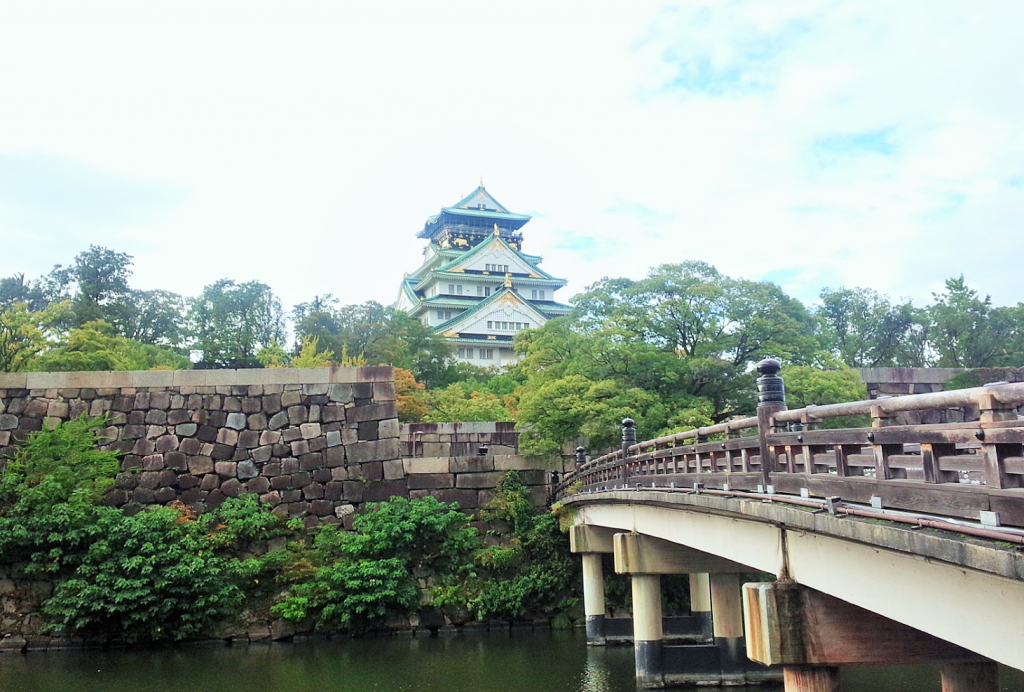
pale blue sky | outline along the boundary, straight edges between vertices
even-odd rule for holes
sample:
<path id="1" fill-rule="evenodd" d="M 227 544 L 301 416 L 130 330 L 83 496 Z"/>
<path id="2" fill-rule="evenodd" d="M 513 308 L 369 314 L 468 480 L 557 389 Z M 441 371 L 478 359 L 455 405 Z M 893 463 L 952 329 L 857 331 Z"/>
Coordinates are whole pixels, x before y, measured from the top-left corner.
<path id="1" fill-rule="evenodd" d="M 959 275 L 1002 305 L 1024 301 L 1017 265 L 1024 248 L 1024 5 L 1017 1 L 770 0 L 722 2 L 519 2 L 496 6 L 473 2 L 395 3 L 71 2 L 41 0 L 0 6 L 0 275 L 43 273 L 94 242 L 136 255 L 135 285 L 194 294 L 217 279 L 263 280 L 289 305 L 331 292 L 347 302 L 394 300 L 402 274 L 418 266 L 422 244 L 415 236 L 426 217 L 470 192 L 480 180 L 507 207 L 536 216 L 525 228 L 525 251 L 546 256 L 545 269 L 570 280 L 562 301 L 602 276 L 641 276 L 654 264 L 698 258 L 733 276 L 773 279 L 799 298 L 812 302 L 823 286 L 859 285 L 925 302 L 947 277 Z"/>

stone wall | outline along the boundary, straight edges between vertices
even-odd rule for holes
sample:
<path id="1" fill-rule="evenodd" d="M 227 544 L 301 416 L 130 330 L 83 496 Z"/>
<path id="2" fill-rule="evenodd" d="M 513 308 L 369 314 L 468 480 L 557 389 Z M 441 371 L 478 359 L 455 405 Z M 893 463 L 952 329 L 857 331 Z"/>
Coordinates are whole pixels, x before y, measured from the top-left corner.
<path id="1" fill-rule="evenodd" d="M 945 382 L 952 377 L 966 370 L 960 368 L 856 368 L 867 387 L 869 398 L 873 399 L 882 396 L 896 396 L 943 391 Z"/>
<path id="2" fill-rule="evenodd" d="M 13 454 L 15 442 L 34 431 L 80 415 L 109 416 L 109 425 L 100 432 L 109 441 L 103 446 L 123 452 L 122 471 L 106 501 L 132 511 L 146 505 L 179 501 L 198 513 L 242 493 L 256 493 L 280 515 L 305 515 L 307 525 L 340 521 L 362 501 L 386 499 L 396 487 L 374 484 L 384 479 L 384 463 L 401 465 L 392 368 L 380 367 L 301 370 L 155 371 L 145 372 L 0 374 L 0 458 Z"/>
<path id="3" fill-rule="evenodd" d="M 431 495 L 471 512 L 487 503 L 505 470 L 519 471 L 538 506 L 546 501 L 550 474 L 561 462 L 525 458 L 518 454 L 518 436 L 511 423 L 457 423 L 398 425 L 392 367 L 348 368 L 0 374 L 0 461 L 14 454 L 14 444 L 36 430 L 82 415 L 109 415 L 109 425 L 102 430 L 106 447 L 123 452 L 122 471 L 106 501 L 131 512 L 148 505 L 179 501 L 198 513 L 242 493 L 255 493 L 278 514 L 304 517 L 307 525 L 348 522 L 362 504 L 396 496 L 413 498 Z"/>

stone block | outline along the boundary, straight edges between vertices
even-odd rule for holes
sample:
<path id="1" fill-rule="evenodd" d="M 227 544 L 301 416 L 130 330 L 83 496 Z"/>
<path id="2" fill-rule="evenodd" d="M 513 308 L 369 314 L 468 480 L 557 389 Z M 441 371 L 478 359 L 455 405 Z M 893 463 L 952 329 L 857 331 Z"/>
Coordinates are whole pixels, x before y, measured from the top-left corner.
<path id="1" fill-rule="evenodd" d="M 310 473 L 306 472 L 298 472 L 292 474 L 290 478 L 292 488 L 301 489 L 313 482 Z"/>
<path id="2" fill-rule="evenodd" d="M 156 503 L 162 504 L 166 504 L 176 499 L 177 497 L 177 493 L 175 489 L 170 487 L 162 487 L 154 490 L 154 499 Z"/>
<path id="3" fill-rule="evenodd" d="M 152 454 L 154 455 L 149 455 L 143 458 L 143 464 L 142 468 L 146 471 L 160 471 L 165 468 L 164 461 L 164 456 L 161 454 Z"/>
<path id="4" fill-rule="evenodd" d="M 244 430 L 238 433 L 237 447 L 244 449 L 251 449 L 256 448 L 259 444 L 260 432 L 253 430 Z"/>
<path id="5" fill-rule="evenodd" d="M 299 463 L 297 459 L 293 458 L 282 459 L 282 473 L 286 475 L 290 475 L 299 471 Z"/>
<path id="6" fill-rule="evenodd" d="M 404 465 L 403 460 L 399 459 L 389 460 L 383 462 L 383 472 L 385 480 L 399 480 L 405 477 Z"/>
<path id="7" fill-rule="evenodd" d="M 46 399 L 35 399 L 29 402 L 23 414 L 25 417 L 32 418 L 41 418 L 46 417 L 49 403 Z"/>
<path id="8" fill-rule="evenodd" d="M 343 481 L 343 498 L 347 501 L 353 503 L 359 503 L 363 502 L 364 492 L 367 484 L 361 481 Z"/>
<path id="9" fill-rule="evenodd" d="M 164 453 L 177 450 L 179 446 L 179 440 L 176 435 L 166 434 L 159 437 L 155 440 L 155 448 L 157 453 Z"/>
<path id="10" fill-rule="evenodd" d="M 197 433 L 198 427 L 195 423 L 182 423 L 175 426 L 175 433 L 180 437 L 191 437 Z"/>
<path id="11" fill-rule="evenodd" d="M 396 399 L 394 382 L 375 382 L 372 386 L 373 397 L 376 402 L 382 402 L 393 401 Z"/>
<path id="12" fill-rule="evenodd" d="M 230 461 L 216 461 L 214 467 L 215 472 L 220 476 L 224 478 L 234 478 L 237 474 L 237 463 Z"/>
<path id="13" fill-rule="evenodd" d="M 485 473 L 472 473 L 458 474 L 456 477 L 456 487 L 461 488 L 486 489 L 495 488 L 504 475 L 502 472 L 489 472 Z"/>
<path id="14" fill-rule="evenodd" d="M 262 445 L 274 445 L 281 441 L 281 433 L 278 431 L 265 430 L 261 432 L 259 444 Z"/>
<path id="15" fill-rule="evenodd" d="M 278 430 L 285 427 L 289 424 L 287 413 L 283 411 L 279 411 L 271 417 L 268 423 L 269 430 Z"/>
<path id="16" fill-rule="evenodd" d="M 263 476 L 255 476 L 247 481 L 245 484 L 245 491 L 249 493 L 263 494 L 270 490 L 270 480 Z"/>
<path id="17" fill-rule="evenodd" d="M 393 400 L 388 402 L 369 404 L 362 406 L 358 406 L 348 409 L 346 413 L 346 420 L 350 423 L 356 423 L 374 420 L 378 421 L 397 417 L 396 403 Z"/>
<path id="18" fill-rule="evenodd" d="M 343 483 L 334 481 L 325 483 L 324 488 L 324 499 L 336 501 L 341 500 L 343 496 Z"/>
<path id="19" fill-rule="evenodd" d="M 352 403 L 353 399 L 353 392 L 352 385 L 350 384 L 339 383 L 330 385 L 328 389 L 328 397 L 331 402 Z"/>
<path id="20" fill-rule="evenodd" d="M 164 454 L 164 461 L 165 467 L 174 469 L 183 470 L 187 468 L 187 455 L 181 451 L 170 451 Z"/>
<path id="21" fill-rule="evenodd" d="M 349 475 L 348 468 L 343 466 L 339 467 L 329 468 L 332 480 L 337 481 L 351 480 Z"/>
<path id="22" fill-rule="evenodd" d="M 280 402 L 282 407 L 287 408 L 301 404 L 303 398 L 300 391 L 284 391 L 280 397 Z"/>
<path id="23" fill-rule="evenodd" d="M 492 457 L 495 471 L 520 470 L 547 468 L 547 463 L 543 460 L 535 460 L 519 455 L 495 455 Z"/>
<path id="24" fill-rule="evenodd" d="M 144 423 L 152 425 L 165 425 L 167 422 L 167 412 L 162 410 L 155 409 L 151 409 L 145 413 Z"/>
<path id="25" fill-rule="evenodd" d="M 297 426 L 308 421 L 308 410 L 305 406 L 295 405 L 287 408 L 286 412 L 290 426 L 291 425 Z"/>
<path id="26" fill-rule="evenodd" d="M 49 417 L 53 417 L 62 418 L 67 416 L 69 408 L 68 403 L 59 401 L 52 401 L 48 403 L 46 415 Z"/>
<path id="27" fill-rule="evenodd" d="M 302 455 L 299 458 L 300 469 L 304 471 L 312 471 L 312 470 L 325 467 L 324 466 L 323 454 L 316 452 Z"/>
<path id="28" fill-rule="evenodd" d="M 267 463 L 271 458 L 272 446 L 267 445 L 265 446 L 257 447 L 251 451 L 251 456 L 252 460 L 258 463 Z"/>
<path id="29" fill-rule="evenodd" d="M 478 500 L 478 491 L 470 489 L 440 489 L 429 491 L 431 495 L 440 501 L 446 503 L 458 503 L 459 507 L 464 510 L 475 509 L 479 507 Z"/>
<path id="30" fill-rule="evenodd" d="M 325 423 L 345 421 L 346 417 L 344 405 L 339 404 L 329 404 L 324 406 L 321 412 L 321 420 Z"/>
<path id="31" fill-rule="evenodd" d="M 310 503 L 309 512 L 316 516 L 328 516 L 333 514 L 334 510 L 334 503 L 328 500 L 320 499 L 315 499 Z"/>
<path id="32" fill-rule="evenodd" d="M 341 504 L 336 506 L 334 510 L 335 516 L 341 518 L 355 513 L 355 507 L 351 504 Z"/>
<path id="33" fill-rule="evenodd" d="M 190 456 L 199 454 L 204 444 L 197 439 L 191 438 L 182 439 L 179 445 L 179 450 Z"/>
<path id="34" fill-rule="evenodd" d="M 241 401 L 241 411 L 247 414 L 253 414 L 262 411 L 262 401 L 260 397 L 256 396 L 246 396 Z"/>
<path id="35" fill-rule="evenodd" d="M 279 394 L 267 394 L 262 397 L 262 403 L 263 411 L 268 414 L 271 415 L 275 414 L 282 410 L 281 395 Z"/>
<path id="36" fill-rule="evenodd" d="M 215 442 L 218 435 L 219 429 L 213 426 L 203 424 L 199 426 L 198 430 L 196 432 L 196 439 L 197 439 L 203 442 Z"/>
<path id="37" fill-rule="evenodd" d="M 397 419 L 386 419 L 378 422 L 377 434 L 379 439 L 394 438 L 399 438 L 400 426 Z"/>
<path id="38" fill-rule="evenodd" d="M 297 457 L 309 453 L 309 444 L 304 440 L 298 440 L 290 443 L 291 454 Z"/>
<path id="39" fill-rule="evenodd" d="M 494 465 L 493 458 L 476 456 L 478 457 L 453 457 L 449 458 L 450 470 L 453 473 L 474 473 L 489 472 L 494 470 Z"/>
<path id="40" fill-rule="evenodd" d="M 232 478 L 222 483 L 219 490 L 227 497 L 237 497 L 244 491 L 244 487 L 240 481 L 236 478 Z"/>
<path id="41" fill-rule="evenodd" d="M 259 471 L 254 461 L 248 460 L 244 460 L 237 463 L 236 472 L 237 477 L 241 480 L 248 480 L 259 475 Z"/>
<path id="42" fill-rule="evenodd" d="M 192 488 L 197 488 L 200 484 L 201 480 L 199 477 L 186 473 L 179 473 L 176 478 L 176 483 L 177 487 L 183 490 L 188 490 Z"/>
<path id="43" fill-rule="evenodd" d="M 240 430 L 246 427 L 247 416 L 240 412 L 228 413 L 225 424 L 229 428 L 236 430 Z"/>
<path id="44" fill-rule="evenodd" d="M 406 480 L 409 489 L 426 489 L 453 488 L 455 485 L 455 475 L 447 473 L 421 474 L 416 473 L 407 476 Z M 466 487 L 475 487 L 473 486 L 463 486 Z"/>
<path id="45" fill-rule="evenodd" d="M 372 461 L 360 464 L 360 474 L 362 478 L 373 481 L 383 480 L 383 462 L 377 461 Z"/>
<path id="46" fill-rule="evenodd" d="M 331 469 L 323 468 L 319 468 L 312 471 L 312 477 L 314 482 L 319 483 L 325 483 L 333 481 Z"/>
<path id="47" fill-rule="evenodd" d="M 449 457 L 452 453 L 452 444 L 444 442 L 424 442 L 420 442 L 420 452 L 423 457 Z"/>
<path id="48" fill-rule="evenodd" d="M 309 500 L 324 499 L 324 485 L 314 482 L 302 487 L 303 499 Z"/>
<path id="49" fill-rule="evenodd" d="M 287 428 L 282 431 L 282 441 L 288 443 L 301 439 L 301 431 L 296 427 L 291 428 Z"/>
<path id="50" fill-rule="evenodd" d="M 308 440 L 317 437 L 321 435 L 321 427 L 319 423 L 312 422 L 310 423 L 304 423 L 300 424 L 300 431 L 303 439 Z"/>
<path id="51" fill-rule="evenodd" d="M 356 424 L 357 428 L 358 439 L 361 441 L 376 441 L 378 438 L 378 421 L 365 421 Z"/>
<path id="52" fill-rule="evenodd" d="M 362 501 L 367 502 L 379 502 L 388 500 L 394 497 L 398 497 L 409 498 L 409 490 L 405 483 L 401 481 L 380 481 L 376 482 L 364 483 L 365 487 L 362 496 Z"/>
<path id="53" fill-rule="evenodd" d="M 153 409 L 166 410 L 170 408 L 171 400 L 171 392 L 163 391 L 152 392 L 150 399 L 150 407 Z"/>
<path id="54" fill-rule="evenodd" d="M 450 459 L 447 457 L 422 457 L 420 458 L 406 458 L 402 460 L 406 474 L 441 473 L 448 473 L 450 470 Z"/>
<path id="55" fill-rule="evenodd" d="M 233 396 L 227 396 L 224 401 L 223 410 L 230 412 L 242 412 L 242 404 L 240 398 Z"/>
<path id="56" fill-rule="evenodd" d="M 250 430 L 261 431 L 267 429 L 268 425 L 268 421 L 266 415 L 261 412 L 257 412 L 248 416 L 247 421 L 247 425 Z"/>
<path id="57" fill-rule="evenodd" d="M 214 459 L 219 461 L 228 460 L 233 457 L 235 450 L 233 446 L 222 444 L 215 444 L 211 452 L 210 456 Z"/>

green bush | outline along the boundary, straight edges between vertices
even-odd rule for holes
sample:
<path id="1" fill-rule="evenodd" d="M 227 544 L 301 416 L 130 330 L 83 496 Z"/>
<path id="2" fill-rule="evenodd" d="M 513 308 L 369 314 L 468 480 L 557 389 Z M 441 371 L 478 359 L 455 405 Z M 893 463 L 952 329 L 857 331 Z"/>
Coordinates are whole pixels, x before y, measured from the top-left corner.
<path id="1" fill-rule="evenodd" d="M 380 628 L 391 616 L 406 616 L 416 611 L 420 603 L 420 586 L 417 575 L 425 578 L 435 576 L 449 588 L 452 582 L 474 578 L 472 555 L 479 546 L 479 536 L 466 515 L 458 511 L 458 504 L 445 504 L 432 497 L 412 500 L 396 497 L 387 502 L 368 504 L 368 511 L 354 520 L 352 533 L 345 533 L 333 527 L 324 527 L 318 532 L 310 549 L 299 548 L 299 555 L 283 578 L 291 583 L 290 593 L 270 610 L 274 615 L 297 621 L 314 618 L 318 629 L 337 629 L 357 634 Z M 451 599 L 451 589 L 444 589 L 445 598 Z"/>
<path id="2" fill-rule="evenodd" d="M 530 615 L 553 615 L 576 606 L 578 601 L 579 566 L 569 553 L 568 536 L 560 531 L 557 518 L 548 513 L 538 512 L 530 502 L 527 487 L 516 472 L 510 471 L 501 479 L 495 496 L 482 513 L 482 519 L 506 522 L 512 529 L 502 544 L 481 550 L 477 557 L 487 574 L 473 603 L 478 617 L 512 622 Z"/>

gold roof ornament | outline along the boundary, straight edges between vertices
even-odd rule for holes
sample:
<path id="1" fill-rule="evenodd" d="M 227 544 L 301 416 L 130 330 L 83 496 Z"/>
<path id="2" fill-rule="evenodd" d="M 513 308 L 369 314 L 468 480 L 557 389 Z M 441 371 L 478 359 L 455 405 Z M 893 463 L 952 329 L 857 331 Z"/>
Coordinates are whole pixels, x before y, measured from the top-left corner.
<path id="1" fill-rule="evenodd" d="M 512 288 L 511 273 L 506 271 L 504 281 L 504 287 L 507 288 Z"/>
<path id="2" fill-rule="evenodd" d="M 497 223 L 495 222 L 493 226 L 493 234 L 494 236 L 498 236 L 500 235 L 500 231 Z"/>

